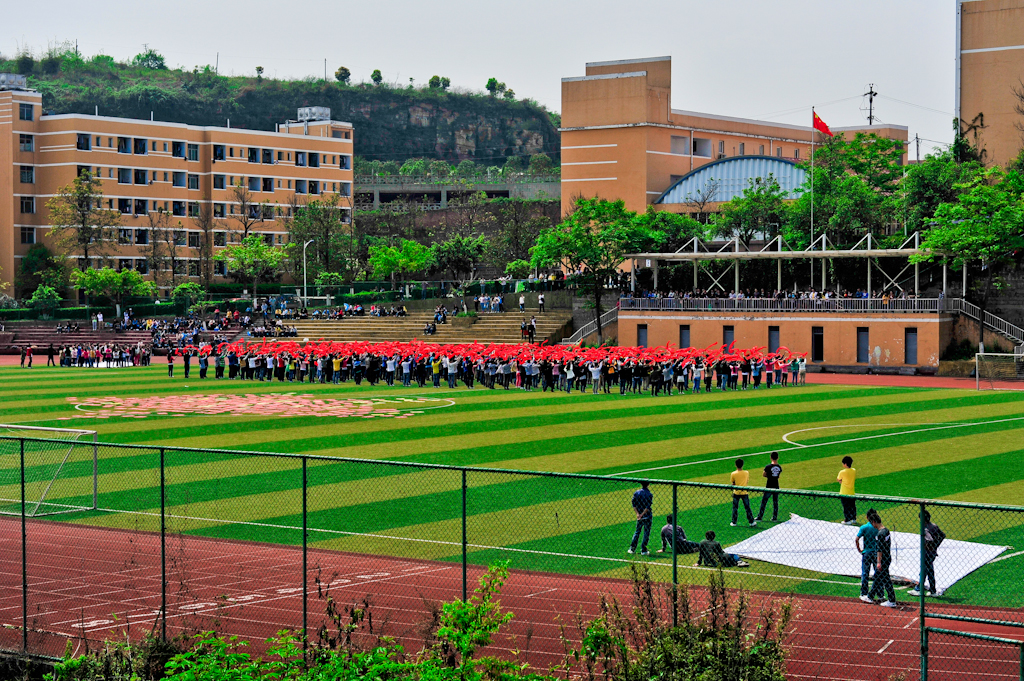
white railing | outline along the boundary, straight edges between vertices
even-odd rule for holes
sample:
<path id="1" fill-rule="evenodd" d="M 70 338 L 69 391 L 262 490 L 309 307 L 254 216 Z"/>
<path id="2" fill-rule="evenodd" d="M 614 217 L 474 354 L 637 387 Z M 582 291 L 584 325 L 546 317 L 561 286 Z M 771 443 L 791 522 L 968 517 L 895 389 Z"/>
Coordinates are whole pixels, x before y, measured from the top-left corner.
<path id="1" fill-rule="evenodd" d="M 1021 348 L 1024 348 L 1024 329 L 1009 322 L 986 311 L 984 315 L 984 324 L 990 328 L 1013 340 L 1021 344 Z M 950 307 L 976 320 L 980 318 L 981 310 L 978 306 L 961 299 L 953 299 L 949 302 L 956 304 Z M 1020 351 L 1024 354 L 1024 349 Z"/>
<path id="2" fill-rule="evenodd" d="M 598 324 L 594 321 L 590 321 L 577 330 L 569 337 L 562 340 L 562 344 L 577 344 L 584 338 L 596 332 L 598 328 Z M 618 314 L 618 309 L 614 308 L 601 315 L 600 320 L 600 325 L 602 329 L 613 321 L 617 320 Z"/>
<path id="3" fill-rule="evenodd" d="M 821 312 L 929 312 L 952 311 L 952 299 L 932 298 L 900 299 L 849 299 L 845 298 L 823 299 L 781 299 L 755 298 L 734 299 L 720 298 L 624 298 L 620 300 L 620 310 L 689 311 L 783 312 L 792 311 Z"/>

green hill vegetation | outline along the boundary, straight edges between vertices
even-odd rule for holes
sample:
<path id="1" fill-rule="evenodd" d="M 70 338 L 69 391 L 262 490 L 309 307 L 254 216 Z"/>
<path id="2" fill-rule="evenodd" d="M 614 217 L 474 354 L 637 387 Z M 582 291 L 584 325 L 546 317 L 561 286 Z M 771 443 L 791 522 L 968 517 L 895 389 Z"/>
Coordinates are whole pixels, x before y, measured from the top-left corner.
<path id="1" fill-rule="evenodd" d="M 387 84 L 375 70 L 369 82 L 353 83 L 348 68 L 339 67 L 330 82 L 310 77 L 302 80 L 277 80 L 264 77 L 260 66 L 255 77 L 221 76 L 209 65 L 188 70 L 168 68 L 162 55 L 150 49 L 126 63 L 102 54 L 85 59 L 70 45 L 57 45 L 40 56 L 24 52 L 12 58 L 0 57 L 0 71 L 26 74 L 30 86 L 42 92 L 44 109 L 51 113 L 95 113 L 97 106 L 101 115 L 168 121 L 197 125 L 224 126 L 229 119 L 232 127 L 273 131 L 275 124 L 295 118 L 298 106 L 328 106 L 334 119 L 355 124 L 355 153 L 368 161 L 403 162 L 411 158 L 442 159 L 454 165 L 467 159 L 484 166 L 502 166 L 511 156 L 528 165 L 530 156 L 545 154 L 558 163 L 559 150 L 558 117 L 531 99 L 519 99 L 502 83 L 488 82 L 486 92 L 451 91 L 449 79 L 434 75 L 425 86 Z"/>

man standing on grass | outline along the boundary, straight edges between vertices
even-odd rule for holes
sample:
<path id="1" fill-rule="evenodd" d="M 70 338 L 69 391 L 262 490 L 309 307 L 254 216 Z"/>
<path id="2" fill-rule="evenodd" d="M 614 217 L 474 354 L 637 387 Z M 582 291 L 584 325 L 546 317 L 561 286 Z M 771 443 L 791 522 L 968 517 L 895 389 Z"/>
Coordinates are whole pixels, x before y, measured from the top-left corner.
<path id="1" fill-rule="evenodd" d="M 763 469 L 763 476 L 766 480 L 765 491 L 763 495 L 759 512 L 755 520 L 762 521 L 768 502 L 771 497 L 773 504 L 773 514 L 771 521 L 778 522 L 778 497 L 779 481 L 782 471 L 782 467 L 778 464 L 779 457 L 778 452 L 772 452 L 770 456 L 772 462 Z"/>
<path id="2" fill-rule="evenodd" d="M 635 531 L 631 541 L 630 547 L 627 551 L 628 554 L 634 554 L 642 531 L 641 555 L 649 556 L 648 544 L 652 526 L 653 516 L 652 510 L 653 502 L 653 494 L 648 490 L 649 482 L 641 482 L 641 488 L 635 491 L 632 498 L 632 506 L 636 513 L 637 518 Z"/>
<path id="3" fill-rule="evenodd" d="M 742 500 L 750 527 L 755 527 L 757 523 L 752 513 L 749 500 L 749 495 L 745 490 L 739 489 L 734 489 L 732 501 L 732 516 L 731 527 L 737 526 L 738 512 L 738 507 Z M 737 487 L 746 487 L 749 482 L 749 471 L 743 470 L 744 463 L 743 459 L 737 459 L 735 463 L 737 469 L 731 473 L 730 484 Z"/>
<path id="4" fill-rule="evenodd" d="M 842 524 L 850 526 L 855 525 L 857 517 L 856 502 L 854 497 L 855 489 L 856 469 L 852 468 L 853 460 L 851 456 L 845 456 L 842 460 L 843 467 L 837 476 L 837 480 L 841 485 L 839 494 L 843 496 L 841 500 L 844 516 Z"/>

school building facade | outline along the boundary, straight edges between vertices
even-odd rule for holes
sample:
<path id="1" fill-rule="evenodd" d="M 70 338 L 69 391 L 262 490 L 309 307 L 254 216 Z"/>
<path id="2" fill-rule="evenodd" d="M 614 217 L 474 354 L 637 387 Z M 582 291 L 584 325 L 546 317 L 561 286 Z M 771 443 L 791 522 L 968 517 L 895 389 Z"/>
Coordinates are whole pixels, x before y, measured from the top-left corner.
<path id="1" fill-rule="evenodd" d="M 682 203 L 667 203 L 658 199 L 673 185 L 706 164 L 737 157 L 756 157 L 797 161 L 809 159 L 813 129 L 809 127 L 740 118 L 672 108 L 671 56 L 587 63 L 584 76 L 562 78 L 562 125 L 561 129 L 562 177 L 561 197 L 563 213 L 568 212 L 577 197 L 596 197 L 624 201 L 628 210 L 640 211 L 657 202 L 661 211 L 688 212 L 693 209 Z M 832 129 L 834 133 L 843 133 L 849 138 L 859 131 L 906 142 L 909 130 L 903 125 L 875 125 Z"/>
<path id="2" fill-rule="evenodd" d="M 47 201 L 86 170 L 101 181 L 104 208 L 120 213 L 120 224 L 106 256 L 83 263 L 80 253 L 68 253 L 75 266 L 131 268 L 151 277 L 144 254 L 159 224 L 172 230 L 176 254 L 178 283 L 198 277 L 201 234 L 195 223 L 203 203 L 212 206 L 214 254 L 238 238 L 239 224 L 234 186 L 240 184 L 250 192 L 252 231 L 263 235 L 268 244 L 285 245 L 288 234 L 282 218 L 290 217 L 293 206 L 338 193 L 344 221 L 351 225 L 353 133 L 352 124 L 329 120 L 329 110 L 312 107 L 299 111 L 299 120 L 285 122 L 272 131 L 196 126 L 175 123 L 78 114 L 46 115 L 43 110 L 41 93 L 27 88 L 23 77 L 0 74 L 0 227 L 0 281 L 13 282 L 23 256 L 36 243 L 50 245 Z M 215 280 L 224 281 L 227 273 L 222 262 L 213 261 Z"/>

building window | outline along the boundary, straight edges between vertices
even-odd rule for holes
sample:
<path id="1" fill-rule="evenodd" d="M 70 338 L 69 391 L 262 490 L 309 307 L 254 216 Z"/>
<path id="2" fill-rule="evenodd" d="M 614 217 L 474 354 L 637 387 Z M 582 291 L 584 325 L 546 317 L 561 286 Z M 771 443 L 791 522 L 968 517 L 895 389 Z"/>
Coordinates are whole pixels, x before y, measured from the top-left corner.
<path id="1" fill-rule="evenodd" d="M 670 143 L 670 153 L 678 155 L 689 155 L 690 149 L 690 138 L 687 136 L 672 136 Z M 341 169 L 345 169 L 343 164 Z"/>
<path id="2" fill-rule="evenodd" d="M 134 202 L 134 215 L 146 215 L 148 211 L 148 201 L 144 199 L 136 199 Z"/>
<path id="3" fill-rule="evenodd" d="M 275 220 L 275 207 L 268 205 L 263 205 L 260 213 L 262 220 Z M 261 207 L 257 207 L 258 209 Z"/>
<path id="4" fill-rule="evenodd" d="M 320 157 L 319 153 L 313 152 L 308 153 L 308 167 L 320 167 Z"/>
<path id="5" fill-rule="evenodd" d="M 137 155 L 146 155 L 148 152 L 148 147 L 147 140 L 142 138 L 135 138 L 133 142 L 133 153 Z"/>
<path id="6" fill-rule="evenodd" d="M 21 244 L 35 244 L 36 242 L 35 227 L 27 227 L 23 226 L 21 229 Z"/>
<path id="7" fill-rule="evenodd" d="M 157 142 L 155 141 L 153 141 L 151 145 L 151 148 L 153 152 L 157 151 Z"/>
<path id="8" fill-rule="evenodd" d="M 213 206 L 213 218 L 225 218 L 225 204 L 221 203 L 215 203 Z"/>
<path id="9" fill-rule="evenodd" d="M 727 346 L 733 343 L 735 339 L 734 326 L 730 325 L 723 325 L 723 346 Z"/>
<path id="10" fill-rule="evenodd" d="M 231 148 L 229 148 L 229 156 L 233 159 L 235 155 L 235 151 L 233 147 Z"/>
<path id="11" fill-rule="evenodd" d="M 794 157 L 795 159 L 799 159 L 800 157 L 800 149 L 798 148 L 797 147 L 794 151 Z"/>
<path id="12" fill-rule="evenodd" d="M 725 152 L 725 142 L 723 141 L 719 141 L 718 146 L 718 153 L 722 156 Z"/>
<path id="13" fill-rule="evenodd" d="M 778 148 L 776 148 L 776 157 L 781 158 L 782 156 L 782 148 L 780 147 Z"/>
<path id="14" fill-rule="evenodd" d="M 118 211 L 123 214 L 130 214 L 132 209 L 132 199 L 120 198 L 118 200 Z"/>
<path id="15" fill-rule="evenodd" d="M 679 325 L 679 348 L 687 348 L 691 347 L 690 332 L 690 325 Z"/>
<path id="16" fill-rule="evenodd" d="M 287 188 L 290 189 L 292 188 L 292 180 L 288 179 L 290 180 L 287 180 Z"/>
<path id="17" fill-rule="evenodd" d="M 769 326 L 768 335 L 768 352 L 773 353 L 777 352 L 780 345 L 780 327 L 776 326 Z"/>
<path id="18" fill-rule="evenodd" d="M 248 163 L 259 163 L 259 154 L 260 150 L 256 148 L 248 148 Z"/>
<path id="19" fill-rule="evenodd" d="M 165 170 L 163 173 L 163 181 L 166 182 L 168 181 L 168 174 Z"/>
<path id="20" fill-rule="evenodd" d="M 225 145 L 213 145 L 213 157 L 212 157 L 214 161 L 225 161 Z"/>
<path id="21" fill-rule="evenodd" d="M 274 162 L 272 149 L 261 149 L 261 162 L 264 164 L 273 164 Z"/>
<path id="22" fill-rule="evenodd" d="M 91 136 L 88 134 L 83 134 L 79 133 L 77 137 L 76 149 L 82 151 L 91 151 Z"/>
<path id="23" fill-rule="evenodd" d="M 81 166 L 77 166 L 76 172 L 76 176 L 80 177 L 84 174 L 90 172 L 90 166 L 83 166 L 79 165 Z"/>
<path id="24" fill-rule="evenodd" d="M 712 154 L 712 140 L 703 138 L 693 138 L 693 155 L 701 157 L 710 158 Z"/>
<path id="25" fill-rule="evenodd" d="M 222 247 L 226 246 L 226 236 L 225 232 L 214 232 L 214 246 Z M 219 204 L 222 206 L 224 204 Z"/>
<path id="26" fill-rule="evenodd" d="M 274 244 L 274 234 L 264 234 L 263 236 L 265 244 L 272 247 Z"/>
<path id="27" fill-rule="evenodd" d="M 295 166 L 306 166 L 306 153 L 297 151 L 295 155 Z"/>
<path id="28" fill-rule="evenodd" d="M 823 327 L 817 326 L 812 327 L 811 352 L 811 362 L 824 362 L 824 350 Z"/>
<path id="29" fill-rule="evenodd" d="M 351 224 L 351 210 L 345 209 L 342 213 L 342 219 L 341 217 L 342 224 Z"/>
<path id="30" fill-rule="evenodd" d="M 186 173 L 181 171 L 175 171 L 172 176 L 172 185 L 175 187 L 186 187 Z"/>
<path id="31" fill-rule="evenodd" d="M 351 169 L 351 157 L 347 155 L 341 155 L 339 158 L 339 168 L 342 170 L 347 170 Z"/>
<path id="32" fill-rule="evenodd" d="M 118 231 L 118 243 L 122 245 L 132 244 L 132 234 L 133 230 L 129 228 L 120 228 Z"/>
<path id="33" fill-rule="evenodd" d="M 195 174 L 189 174 L 187 177 L 188 189 L 193 190 L 199 190 L 199 175 Z"/>
<path id="34" fill-rule="evenodd" d="M 320 185 L 319 181 L 312 180 L 308 182 L 308 194 L 320 194 Z"/>
<path id="35" fill-rule="evenodd" d="M 165 154 L 168 150 L 168 144 L 167 142 L 163 142 L 162 145 L 162 149 Z M 155 147 L 154 145 L 154 149 L 155 151 Z"/>
<path id="36" fill-rule="evenodd" d="M 347 197 L 351 196 L 351 183 L 344 182 L 340 184 L 341 189 L 340 193 L 342 197 Z"/>
<path id="37" fill-rule="evenodd" d="M 745 148 L 745 143 L 740 143 L 739 146 L 739 155 L 743 156 L 746 155 Z"/>
<path id="38" fill-rule="evenodd" d="M 148 262 L 144 259 L 137 259 L 135 262 L 135 268 L 139 273 L 144 275 L 148 273 Z"/>
<path id="39" fill-rule="evenodd" d="M 34 139 L 33 135 L 27 134 L 20 134 L 20 151 L 25 152 L 34 152 Z"/>
<path id="40" fill-rule="evenodd" d="M 281 161 L 284 160 L 284 153 L 281 151 L 277 151 L 277 161 Z"/>
<path id="41" fill-rule="evenodd" d="M 30 184 L 34 183 L 34 166 L 20 166 L 20 179 L 21 183 Z"/>
<path id="42" fill-rule="evenodd" d="M 274 192 L 274 182 L 273 178 L 262 178 L 262 191 L 267 192 Z"/>
<path id="43" fill-rule="evenodd" d="M 187 145 L 187 161 L 199 161 L 199 148 L 198 144 L 191 144 L 191 143 Z"/>
<path id="44" fill-rule="evenodd" d="M 20 212 L 23 214 L 35 214 L 35 201 L 34 197 L 24 197 L 20 197 Z"/>
<path id="45" fill-rule="evenodd" d="M 172 201 L 172 215 L 174 216 L 181 217 L 185 216 L 185 202 L 181 201 Z"/>
<path id="46" fill-rule="evenodd" d="M 21 103 L 19 106 L 19 116 L 20 120 L 26 121 L 30 121 L 34 120 L 33 113 L 33 106 L 30 104 Z"/>
<path id="47" fill-rule="evenodd" d="M 130 138 L 124 137 L 118 137 L 118 144 L 117 149 L 118 153 L 122 153 L 127 154 L 131 153 L 131 142 Z"/>
<path id="48" fill-rule="evenodd" d="M 249 191 L 253 192 L 257 192 L 261 190 L 261 182 L 260 178 L 256 177 L 248 177 L 248 187 Z"/>
<path id="49" fill-rule="evenodd" d="M 173 241 L 174 245 L 179 246 L 184 246 L 186 242 L 186 232 L 183 230 L 174 230 L 173 235 Z"/>
<path id="50" fill-rule="evenodd" d="M 200 246 L 200 232 L 188 232 L 188 246 L 191 248 L 198 249 Z"/>
<path id="51" fill-rule="evenodd" d="M 179 158 L 185 158 L 185 142 L 181 141 L 172 141 L 171 146 L 171 153 L 172 157 Z"/>
<path id="52" fill-rule="evenodd" d="M 200 213 L 199 204 L 198 202 L 188 202 L 188 216 L 194 218 L 199 217 Z"/>
<path id="53" fill-rule="evenodd" d="M 134 179 L 134 183 L 138 185 L 146 185 L 148 182 L 148 172 L 143 169 L 135 169 L 133 172 Z"/>
<path id="54" fill-rule="evenodd" d="M 149 231 L 145 229 L 135 229 L 135 243 L 138 245 L 147 245 L 149 242 Z"/>
<path id="55" fill-rule="evenodd" d="M 758 154 L 763 156 L 765 152 L 765 148 L 764 145 L 759 145 L 759 150 Z"/>
<path id="56" fill-rule="evenodd" d="M 213 175 L 213 188 L 222 190 L 226 188 L 226 180 L 224 175 Z"/>
<path id="57" fill-rule="evenodd" d="M 214 271 L 215 275 L 222 276 L 227 276 L 226 264 L 222 261 L 214 261 Z"/>
<path id="58" fill-rule="evenodd" d="M 199 263 L 195 261 L 188 261 L 188 275 L 191 277 L 199 277 Z"/>

